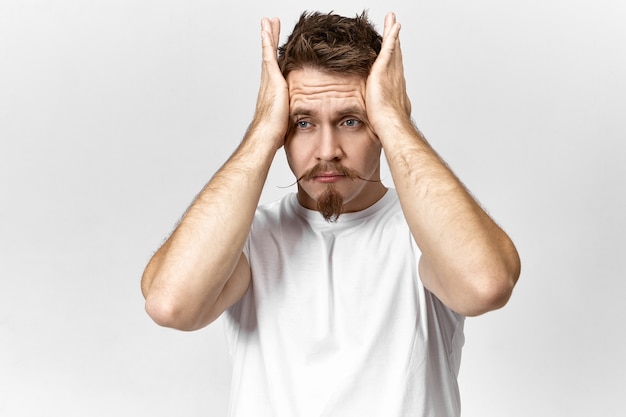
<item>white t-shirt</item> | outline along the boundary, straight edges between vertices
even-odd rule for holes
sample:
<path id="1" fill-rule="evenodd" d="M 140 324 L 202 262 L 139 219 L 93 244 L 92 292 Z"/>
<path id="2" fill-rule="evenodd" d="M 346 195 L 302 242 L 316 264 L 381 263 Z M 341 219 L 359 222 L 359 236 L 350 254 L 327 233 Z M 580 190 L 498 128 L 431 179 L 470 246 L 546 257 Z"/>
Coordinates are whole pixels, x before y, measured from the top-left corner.
<path id="1" fill-rule="evenodd" d="M 244 297 L 226 312 L 226 328 L 233 364 L 233 374 L 229 415 L 233 417 L 456 417 L 461 414 L 457 381 L 462 347 L 464 318 L 445 306 L 421 284 L 418 274 L 419 250 L 406 223 L 395 190 L 391 189 L 377 203 L 363 211 L 342 214 L 336 223 L 327 223 L 318 212 L 303 208 L 292 193 L 281 200 L 258 208 L 244 252 L 252 271 L 251 285 Z"/>

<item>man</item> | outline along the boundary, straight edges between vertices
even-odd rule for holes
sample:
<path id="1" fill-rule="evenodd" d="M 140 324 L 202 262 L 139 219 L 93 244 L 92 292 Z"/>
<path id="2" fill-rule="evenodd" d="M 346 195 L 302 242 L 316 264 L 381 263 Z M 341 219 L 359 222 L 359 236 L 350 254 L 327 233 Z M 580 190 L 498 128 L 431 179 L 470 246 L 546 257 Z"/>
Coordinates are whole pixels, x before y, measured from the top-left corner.
<path id="1" fill-rule="evenodd" d="M 141 283 L 148 313 L 159 324 L 184 330 L 201 329 L 225 312 L 229 341 L 234 364 L 230 416 L 459 416 L 460 408 L 457 381 L 463 337 L 464 316 L 475 316 L 505 305 L 521 270 L 514 244 L 479 206 L 411 122 L 411 105 L 406 93 L 399 37 L 400 26 L 392 12 L 386 16 L 382 38 L 362 14 L 353 19 L 330 14 L 304 13 L 285 45 L 278 49 L 279 19 L 262 19 L 262 77 L 254 118 L 240 146 L 197 196 L 178 226 L 147 266 Z M 297 193 L 257 208 L 265 179 L 276 151 L 283 146 L 297 182 Z M 380 181 L 380 154 L 384 148 L 396 189 L 387 189 Z"/>

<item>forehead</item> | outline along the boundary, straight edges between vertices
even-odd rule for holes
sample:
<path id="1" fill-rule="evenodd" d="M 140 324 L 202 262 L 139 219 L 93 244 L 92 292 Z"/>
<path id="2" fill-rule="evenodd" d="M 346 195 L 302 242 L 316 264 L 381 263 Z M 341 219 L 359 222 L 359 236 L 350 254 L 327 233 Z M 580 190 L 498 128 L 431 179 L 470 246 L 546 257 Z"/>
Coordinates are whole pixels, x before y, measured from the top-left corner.
<path id="1" fill-rule="evenodd" d="M 329 73 L 311 68 L 305 68 L 292 71 L 288 74 L 286 79 L 289 91 L 291 109 L 302 107 L 308 108 L 323 105 L 342 106 L 358 106 L 364 108 L 365 78 L 357 75 L 342 75 Z"/>

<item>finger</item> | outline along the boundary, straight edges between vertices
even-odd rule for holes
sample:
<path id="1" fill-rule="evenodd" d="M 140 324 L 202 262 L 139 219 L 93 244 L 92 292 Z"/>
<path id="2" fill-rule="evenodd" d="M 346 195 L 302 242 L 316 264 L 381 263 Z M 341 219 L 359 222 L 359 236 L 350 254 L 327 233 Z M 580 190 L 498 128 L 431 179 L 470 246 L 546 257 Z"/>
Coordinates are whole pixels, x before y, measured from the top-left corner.
<path id="1" fill-rule="evenodd" d="M 280 35 L 280 20 L 276 17 L 274 17 L 271 21 L 272 35 L 274 43 L 275 48 L 278 48 L 278 46 Z"/>
<path id="2" fill-rule="evenodd" d="M 396 18 L 395 13 L 391 12 L 390 12 L 386 14 L 384 22 L 383 37 L 387 37 L 389 31 L 395 22 L 396 22 Z"/>
<path id="3" fill-rule="evenodd" d="M 395 12 L 389 12 L 385 17 L 383 34 L 383 38 L 393 37 L 397 37 L 399 30 L 399 24 L 397 21 Z"/>
<path id="4" fill-rule="evenodd" d="M 401 27 L 399 23 L 394 23 L 390 28 L 389 26 L 386 36 L 384 36 L 382 41 L 381 50 L 379 54 L 379 59 L 386 62 L 394 56 L 398 57 L 397 56 L 401 54 L 400 49 L 399 36 L 399 32 Z"/>
<path id="5" fill-rule="evenodd" d="M 271 25 L 268 19 L 264 17 L 264 18 L 261 19 L 261 30 L 262 46 L 266 46 L 267 41 L 271 41 L 271 29 Z"/>
<path id="6" fill-rule="evenodd" d="M 272 22 L 267 18 L 263 18 L 261 21 L 261 29 L 262 51 L 262 56 L 263 60 L 271 60 L 276 58 L 276 50 L 273 33 Z"/>
<path id="7" fill-rule="evenodd" d="M 395 13 L 391 12 L 385 16 L 382 45 L 382 49 L 392 53 L 395 48 L 401 26 L 396 20 L 396 16 Z"/>

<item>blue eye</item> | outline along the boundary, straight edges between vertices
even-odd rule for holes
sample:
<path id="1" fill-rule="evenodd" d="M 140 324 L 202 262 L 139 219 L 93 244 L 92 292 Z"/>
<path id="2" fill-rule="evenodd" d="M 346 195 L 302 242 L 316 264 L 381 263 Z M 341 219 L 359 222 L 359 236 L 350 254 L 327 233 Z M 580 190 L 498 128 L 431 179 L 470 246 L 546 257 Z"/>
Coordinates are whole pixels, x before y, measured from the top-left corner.
<path id="1" fill-rule="evenodd" d="M 344 122 L 345 125 L 349 127 L 355 127 L 360 125 L 360 120 L 356 119 L 346 119 Z"/>
<path id="2" fill-rule="evenodd" d="M 298 120 L 296 123 L 297 128 L 304 129 L 305 129 L 311 126 L 311 123 L 307 121 L 303 120 Z"/>

